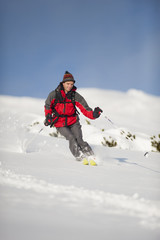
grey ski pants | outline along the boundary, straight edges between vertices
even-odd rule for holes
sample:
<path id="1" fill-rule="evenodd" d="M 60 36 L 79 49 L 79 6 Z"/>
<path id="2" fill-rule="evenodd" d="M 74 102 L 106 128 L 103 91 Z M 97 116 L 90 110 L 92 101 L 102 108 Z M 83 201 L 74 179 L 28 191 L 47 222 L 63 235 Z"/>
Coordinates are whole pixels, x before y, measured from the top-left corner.
<path id="1" fill-rule="evenodd" d="M 82 132 L 80 124 L 78 120 L 75 124 L 65 127 L 63 127 L 57 128 L 57 131 L 66 138 L 69 142 L 69 147 L 71 152 L 75 158 L 77 158 L 81 156 L 82 154 L 90 156 L 91 155 L 93 155 L 93 152 L 91 148 L 88 143 L 83 140 Z"/>

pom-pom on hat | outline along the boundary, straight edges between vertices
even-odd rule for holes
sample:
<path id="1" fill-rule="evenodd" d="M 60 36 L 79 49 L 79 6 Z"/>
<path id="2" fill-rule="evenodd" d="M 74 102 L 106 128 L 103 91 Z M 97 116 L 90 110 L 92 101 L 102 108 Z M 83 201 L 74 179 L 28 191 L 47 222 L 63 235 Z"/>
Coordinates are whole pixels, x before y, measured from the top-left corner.
<path id="1" fill-rule="evenodd" d="M 75 81 L 73 75 L 67 71 L 66 71 L 63 77 L 63 79 L 62 83 L 69 81 L 73 81 L 75 84 Z"/>

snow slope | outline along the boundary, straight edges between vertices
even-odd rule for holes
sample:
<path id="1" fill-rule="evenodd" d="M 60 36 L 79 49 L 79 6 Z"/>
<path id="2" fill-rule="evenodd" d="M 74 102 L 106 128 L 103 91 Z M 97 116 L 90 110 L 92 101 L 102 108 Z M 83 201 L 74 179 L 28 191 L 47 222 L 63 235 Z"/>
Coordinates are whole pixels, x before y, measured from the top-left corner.
<path id="1" fill-rule="evenodd" d="M 120 239 L 143 239 L 147 240 L 160 238 L 160 156 L 151 145 L 151 136 L 155 135 L 158 140 L 160 117 L 160 98 L 152 96 L 136 90 L 130 90 L 126 93 L 94 89 L 80 89 L 79 93 L 83 95 L 92 108 L 98 106 L 105 110 L 99 119 L 86 121 L 86 117 L 80 114 L 84 139 L 90 143 L 97 157 L 98 166 L 94 167 L 83 165 L 75 160 L 69 151 L 67 141 L 62 137 L 51 137 L 50 135 L 56 134 L 56 129 L 43 126 L 44 116 L 43 108 L 45 100 L 21 97 L 0 96 L 1 107 L 0 112 L 0 203 L 0 238 L 5 240 L 52 239 L 60 240 L 67 239 L 108 239 L 113 240 Z M 104 138 L 109 141 L 113 140 L 117 142 L 117 147 L 103 146 Z M 145 151 L 149 152 L 148 158 L 144 157 Z M 133 136 L 126 139 L 128 132 Z M 106 115 L 112 122 L 105 118 Z"/>

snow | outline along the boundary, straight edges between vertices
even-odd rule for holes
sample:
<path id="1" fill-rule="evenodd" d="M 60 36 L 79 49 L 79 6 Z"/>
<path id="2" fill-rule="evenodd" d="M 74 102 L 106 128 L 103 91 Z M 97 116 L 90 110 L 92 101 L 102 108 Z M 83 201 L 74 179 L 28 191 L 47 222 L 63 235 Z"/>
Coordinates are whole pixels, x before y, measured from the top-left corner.
<path id="1" fill-rule="evenodd" d="M 98 166 L 85 166 L 80 162 L 75 161 L 68 148 L 68 142 L 61 136 L 52 138 L 49 134 L 56 134 L 56 128 L 44 127 L 44 99 L 38 99 L 23 97 L 0 96 L 1 107 L 0 112 L 0 224 L 0 238 L 5 240 L 52 239 L 60 240 L 100 239 L 123 240 L 121 239 L 155 240 L 160 239 L 160 155 L 152 145 L 150 137 L 155 136 L 158 140 L 160 117 L 160 97 L 151 96 L 140 91 L 132 89 L 125 93 L 122 92 L 96 89 L 79 89 L 79 93 L 83 95 L 92 108 L 98 106 L 103 109 L 103 113 L 99 119 L 86 121 L 86 116 L 80 115 L 84 139 L 92 146 L 97 158 Z M 113 140 L 117 142 L 117 147 L 102 146 L 105 138 L 109 141 Z M 149 152 L 148 157 L 144 157 L 145 152 Z M 126 138 L 129 132 L 131 137 Z"/>

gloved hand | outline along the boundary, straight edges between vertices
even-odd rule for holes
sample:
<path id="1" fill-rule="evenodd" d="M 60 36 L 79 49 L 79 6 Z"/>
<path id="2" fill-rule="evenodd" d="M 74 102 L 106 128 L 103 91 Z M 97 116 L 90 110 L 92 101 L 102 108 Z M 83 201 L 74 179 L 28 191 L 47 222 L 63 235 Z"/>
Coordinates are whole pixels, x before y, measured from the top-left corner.
<path id="1" fill-rule="evenodd" d="M 47 126 L 51 125 L 52 123 L 52 115 L 51 114 L 47 114 L 46 118 L 44 122 L 44 125 Z"/>
<path id="2" fill-rule="evenodd" d="M 101 111 L 103 110 L 98 107 L 96 107 L 93 112 L 93 116 L 94 118 L 98 118 L 103 111 Z"/>

